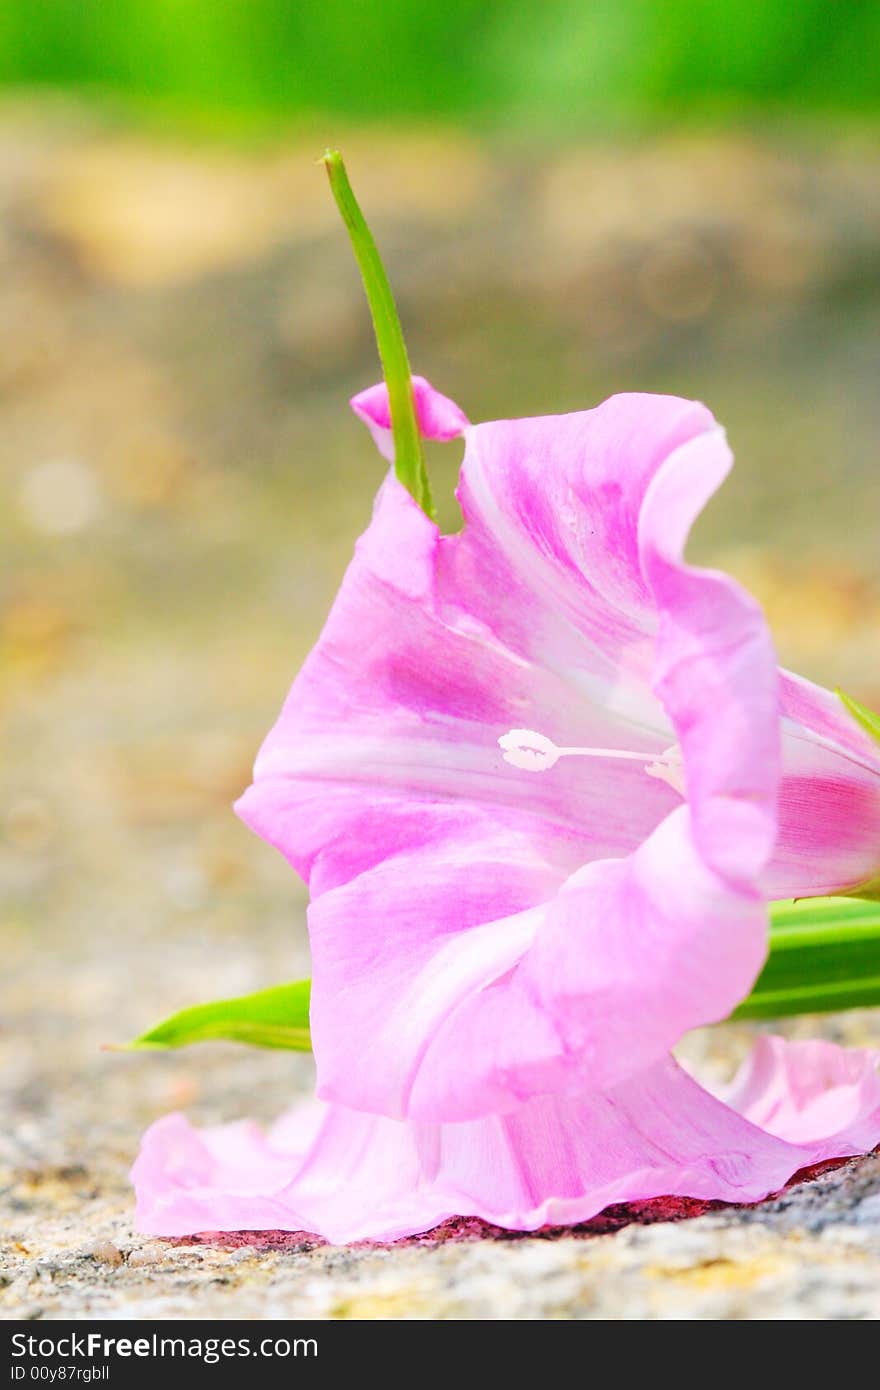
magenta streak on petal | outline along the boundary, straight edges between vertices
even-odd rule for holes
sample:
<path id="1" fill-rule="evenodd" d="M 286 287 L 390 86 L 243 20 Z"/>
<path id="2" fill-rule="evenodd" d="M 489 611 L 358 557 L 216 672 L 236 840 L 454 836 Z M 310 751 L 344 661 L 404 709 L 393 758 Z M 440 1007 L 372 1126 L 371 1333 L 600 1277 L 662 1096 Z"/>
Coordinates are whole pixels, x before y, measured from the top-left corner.
<path id="1" fill-rule="evenodd" d="M 783 721 L 783 776 L 780 791 L 780 824 L 777 848 L 763 882 L 770 897 L 820 896 L 851 890 L 880 876 L 880 747 L 864 732 L 835 695 L 785 671 L 780 674 Z"/>

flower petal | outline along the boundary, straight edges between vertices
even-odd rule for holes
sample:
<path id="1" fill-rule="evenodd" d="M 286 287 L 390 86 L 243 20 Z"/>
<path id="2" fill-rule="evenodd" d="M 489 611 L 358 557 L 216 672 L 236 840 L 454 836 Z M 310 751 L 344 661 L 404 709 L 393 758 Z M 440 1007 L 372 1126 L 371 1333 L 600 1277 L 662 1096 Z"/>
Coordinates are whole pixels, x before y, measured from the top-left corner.
<path id="1" fill-rule="evenodd" d="M 430 844 L 424 845 L 425 821 L 412 807 L 400 849 L 354 879 L 317 895 L 308 909 L 313 958 L 311 1027 L 318 1072 L 318 1093 L 324 1100 L 346 1099 L 358 1108 L 398 1116 L 412 1113 L 458 1119 L 516 1103 L 502 1070 L 513 1071 L 512 1048 L 523 1068 L 548 1055 L 558 1067 L 561 1042 L 548 1019 L 533 1007 L 519 1014 L 513 1033 L 507 1028 L 514 999 L 507 982 L 535 936 L 544 908 L 533 906 L 551 897 L 561 876 L 550 855 L 562 851 L 558 845 L 544 847 L 522 819 L 442 806 L 430 820 Z M 437 1072 L 435 1039 L 448 1037 L 447 1020 L 457 1020 L 466 1002 L 482 1000 L 489 1036 L 481 1054 L 473 1051 L 473 1029 L 466 1025 L 448 1048 L 440 1048 L 441 1089 L 426 1092 L 421 1081 Z M 491 1014 L 493 1002 L 503 1009 L 504 1018 Z M 396 813 L 404 824 L 407 814 L 398 806 Z"/>
<path id="2" fill-rule="evenodd" d="M 503 588 L 493 597 L 489 574 L 486 592 L 463 588 L 476 577 L 445 572 L 448 549 L 461 548 L 467 536 L 443 537 L 395 479 L 388 478 L 378 496 L 372 524 L 360 541 L 330 616 L 257 759 L 254 784 L 236 806 L 245 822 L 282 850 L 307 880 L 318 851 L 348 853 L 348 816 L 358 814 L 361 830 L 372 800 L 380 803 L 373 823 L 388 852 L 395 850 L 396 821 L 385 817 L 388 794 L 424 804 L 427 818 L 437 800 L 520 809 L 546 821 L 549 839 L 561 828 L 581 838 L 582 849 L 572 866 L 598 854 L 628 852 L 680 799 L 666 785 L 645 777 L 640 766 L 613 760 L 594 760 L 586 777 L 574 759 L 560 764 L 547 779 L 511 768 L 504 760 L 496 739 L 527 720 L 565 741 L 569 732 L 609 747 L 625 745 L 659 757 L 673 739 L 672 731 L 647 685 L 627 690 L 612 662 L 600 677 L 595 703 L 587 702 L 584 686 L 601 655 L 582 650 L 575 630 L 567 633 L 569 664 L 560 671 L 524 658 L 497 639 L 490 624 L 508 601 Z M 538 625 L 553 600 L 529 600 Z M 626 700 L 640 722 L 631 724 L 612 705 Z"/>
<path id="3" fill-rule="evenodd" d="M 430 440 L 448 441 L 461 435 L 469 424 L 467 417 L 453 401 L 439 392 L 422 376 L 412 376 L 412 385 L 417 421 L 421 435 Z M 387 386 L 382 382 L 359 393 L 351 399 L 350 404 L 354 412 L 367 426 L 382 456 L 390 462 L 394 462 L 394 452 L 391 417 Z"/>
<path id="4" fill-rule="evenodd" d="M 335 1107 L 296 1112 L 262 1141 L 250 1128 L 244 1143 L 237 1125 L 196 1133 L 181 1116 L 166 1117 L 147 1132 L 133 1173 L 138 1199 L 137 1227 L 153 1235 L 184 1235 L 203 1230 L 276 1229 L 312 1231 L 332 1241 L 390 1240 L 429 1229 L 451 1216 L 475 1216 L 512 1230 L 586 1221 L 612 1203 L 671 1196 L 750 1203 L 780 1189 L 798 1170 L 825 1159 L 851 1155 L 880 1142 L 880 1083 L 863 1053 L 842 1051 L 828 1044 L 788 1045 L 772 1039 L 761 1044 L 751 1072 L 771 1075 L 766 1085 L 746 1077 L 736 1097 L 746 1115 L 710 1095 L 668 1058 L 608 1093 L 534 1099 L 513 1113 L 454 1126 L 399 1122 Z M 752 1120 L 770 1090 L 787 1118 L 775 1135 Z M 296 1150 L 298 1127 L 319 1127 L 305 1156 Z M 807 1114 L 811 1119 L 792 1124 L 790 1113 Z"/>
<path id="5" fill-rule="evenodd" d="M 781 672 L 781 697 L 783 720 L 783 775 L 780 792 L 779 835 L 776 850 L 764 881 L 767 895 L 777 898 L 833 895 L 873 884 L 875 894 L 880 888 L 880 748 L 848 713 L 837 696 L 801 678 Z"/>
<path id="6" fill-rule="evenodd" d="M 290 1205 L 279 1198 L 307 1152 L 307 1143 L 297 1157 L 275 1149 L 257 1125 L 248 1123 L 228 1124 L 196 1132 L 181 1113 L 173 1113 L 156 1122 L 146 1133 L 131 1175 L 137 1198 L 136 1222 L 141 1230 L 164 1234 L 181 1234 L 201 1230 L 286 1229 L 291 1217 Z"/>
<path id="7" fill-rule="evenodd" d="M 787 1042 L 778 1036 L 762 1035 L 729 1087 L 720 1094 L 723 1100 L 764 1130 L 790 1142 L 811 1147 L 817 1161 L 873 1149 L 880 1140 L 880 1052 L 869 1049 L 843 1049 L 823 1040 Z"/>
<path id="8" fill-rule="evenodd" d="M 508 830 L 498 837 L 495 862 L 483 860 L 489 838 L 469 849 L 465 837 L 439 866 L 436 884 L 422 877 L 420 860 L 391 864 L 315 901 L 310 910 L 315 970 L 314 996 L 337 1001 L 334 1009 L 312 1009 L 320 1095 L 329 1101 L 357 1095 L 359 1108 L 429 1120 L 461 1121 L 513 1109 L 530 1096 L 611 1085 L 649 1065 L 683 1034 L 686 1020 L 703 1023 L 723 1018 L 754 980 L 765 955 L 766 908 L 754 894 L 739 893 L 707 867 L 693 842 L 690 813 L 682 806 L 630 857 L 595 862 L 572 875 L 553 899 L 529 910 L 540 888 L 539 870 Z M 499 902 L 501 884 L 518 889 L 524 906 L 517 914 L 457 932 L 461 917 L 457 894 L 470 904 L 481 885 L 491 897 L 484 916 Z M 363 932 L 352 947 L 350 923 L 384 910 L 387 933 L 379 940 Z M 374 1026 L 367 1010 L 382 999 L 381 1027 Z M 435 922 L 451 927 L 443 936 Z"/>
<path id="9" fill-rule="evenodd" d="M 680 801 L 672 791 L 633 763 L 594 760 L 587 771 L 570 759 L 545 779 L 509 768 L 496 743 L 511 727 L 536 728 L 561 742 L 623 747 L 661 758 L 673 740 L 672 728 L 650 687 L 657 608 L 643 581 L 636 529 L 641 502 L 650 479 L 677 444 L 715 427 L 705 408 L 673 398 L 620 397 L 581 415 L 479 426 L 469 431 L 461 493 L 467 526 L 459 536 L 443 537 L 393 477 L 381 488 L 371 526 L 360 541 L 330 617 L 257 761 L 254 786 L 240 805 L 241 813 L 309 872 L 298 831 L 311 843 L 310 826 L 320 784 L 331 801 L 341 787 L 362 788 L 365 798 L 395 787 L 409 796 L 522 807 L 583 835 L 585 861 L 595 837 L 625 853 Z M 289 783 L 294 802 L 309 784 L 307 814 L 292 814 L 273 836 L 269 822 L 277 819 L 281 789 L 272 781 Z M 274 813 L 260 814 L 264 794 Z"/>
<path id="10" fill-rule="evenodd" d="M 721 429 L 716 429 L 678 448 L 656 474 L 647 493 L 639 520 L 641 563 L 660 615 L 652 683 L 670 718 L 682 749 L 694 844 L 711 870 L 749 893 L 773 851 L 777 830 L 776 806 L 780 768 L 777 671 L 772 640 L 759 605 L 734 581 L 720 572 L 688 566 L 683 553 L 690 527 L 728 472 L 733 461 Z"/>

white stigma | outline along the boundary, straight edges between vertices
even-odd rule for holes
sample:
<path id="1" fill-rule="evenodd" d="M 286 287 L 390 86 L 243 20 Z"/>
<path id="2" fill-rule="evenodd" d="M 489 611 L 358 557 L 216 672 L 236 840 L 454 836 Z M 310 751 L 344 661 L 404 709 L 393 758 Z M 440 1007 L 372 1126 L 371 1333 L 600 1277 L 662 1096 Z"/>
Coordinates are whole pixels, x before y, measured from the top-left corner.
<path id="1" fill-rule="evenodd" d="M 546 771 L 553 767 L 566 750 L 560 749 L 548 737 L 524 728 L 510 731 L 498 739 L 498 745 L 502 750 L 505 761 L 517 768 L 529 771 Z"/>
<path id="2" fill-rule="evenodd" d="M 558 746 L 546 736 L 535 731 L 526 729 L 515 729 L 509 731 L 498 739 L 505 761 L 518 769 L 533 772 L 544 772 L 553 768 L 561 757 L 593 757 L 641 762 L 647 774 L 665 782 L 681 795 L 685 794 L 683 758 L 679 746 L 675 744 L 661 755 L 618 749 Z"/>

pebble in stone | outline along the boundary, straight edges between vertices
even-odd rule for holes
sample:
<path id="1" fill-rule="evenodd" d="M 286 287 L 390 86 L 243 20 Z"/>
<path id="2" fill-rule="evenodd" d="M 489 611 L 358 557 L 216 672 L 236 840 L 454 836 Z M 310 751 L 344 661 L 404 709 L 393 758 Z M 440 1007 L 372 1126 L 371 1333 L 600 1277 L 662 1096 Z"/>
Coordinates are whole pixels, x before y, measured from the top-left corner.
<path id="1" fill-rule="evenodd" d="M 165 1259 L 165 1250 L 160 1245 L 147 1245 L 133 1250 L 129 1256 L 128 1261 L 129 1267 L 137 1268 L 157 1265 Z"/>
<path id="2" fill-rule="evenodd" d="M 253 1259 L 259 1258 L 259 1252 L 257 1252 L 247 1246 L 243 1246 L 229 1253 L 229 1263 L 233 1265 L 237 1265 Z"/>
<path id="3" fill-rule="evenodd" d="M 864 1198 L 853 1211 L 852 1219 L 860 1224 L 880 1226 L 880 1193 Z"/>
<path id="4" fill-rule="evenodd" d="M 122 1263 L 123 1257 L 118 1247 L 108 1240 L 99 1240 L 94 1243 L 90 1252 L 94 1260 L 112 1267 L 117 1267 Z"/>

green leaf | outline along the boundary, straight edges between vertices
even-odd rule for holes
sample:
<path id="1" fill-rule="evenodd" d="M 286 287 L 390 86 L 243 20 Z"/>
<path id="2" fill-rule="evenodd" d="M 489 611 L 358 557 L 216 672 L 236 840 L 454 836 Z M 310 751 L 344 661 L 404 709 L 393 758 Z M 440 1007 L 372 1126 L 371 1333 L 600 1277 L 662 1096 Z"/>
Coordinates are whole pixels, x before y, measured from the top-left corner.
<path id="1" fill-rule="evenodd" d="M 177 1048 L 203 1041 L 228 1040 L 265 1048 L 309 1051 L 311 1047 L 309 1024 L 310 980 L 301 980 L 242 996 L 189 1007 L 171 1016 L 121 1049 L 131 1051 Z"/>
<path id="2" fill-rule="evenodd" d="M 770 947 L 768 958 L 751 994 L 730 1016 L 734 1019 L 776 1018 L 795 1014 L 837 1011 L 851 1008 L 880 1006 L 880 903 L 846 898 L 824 898 L 774 904 L 771 909 Z"/>
<path id="3" fill-rule="evenodd" d="M 880 715 L 872 711 L 838 688 L 836 693 L 848 711 L 866 732 L 877 741 L 880 742 Z"/>
<path id="4" fill-rule="evenodd" d="M 388 392 L 394 447 L 396 476 L 428 516 L 435 517 L 416 413 L 409 361 L 398 313 L 388 278 L 374 239 L 351 187 L 341 153 L 329 149 L 323 157 L 332 192 L 348 232 L 360 271 L 373 322 L 376 340 Z"/>

